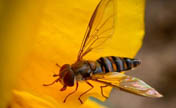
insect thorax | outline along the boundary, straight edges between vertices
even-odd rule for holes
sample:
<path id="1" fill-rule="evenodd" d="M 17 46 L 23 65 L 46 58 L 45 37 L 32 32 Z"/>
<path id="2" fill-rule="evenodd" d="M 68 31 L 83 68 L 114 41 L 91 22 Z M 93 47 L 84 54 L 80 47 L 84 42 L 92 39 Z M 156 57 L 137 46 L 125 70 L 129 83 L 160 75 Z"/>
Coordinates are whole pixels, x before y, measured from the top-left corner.
<path id="1" fill-rule="evenodd" d="M 77 80 L 84 80 L 90 77 L 92 73 L 92 70 L 90 66 L 88 61 L 79 61 L 71 65 L 72 69 L 73 70 Z"/>

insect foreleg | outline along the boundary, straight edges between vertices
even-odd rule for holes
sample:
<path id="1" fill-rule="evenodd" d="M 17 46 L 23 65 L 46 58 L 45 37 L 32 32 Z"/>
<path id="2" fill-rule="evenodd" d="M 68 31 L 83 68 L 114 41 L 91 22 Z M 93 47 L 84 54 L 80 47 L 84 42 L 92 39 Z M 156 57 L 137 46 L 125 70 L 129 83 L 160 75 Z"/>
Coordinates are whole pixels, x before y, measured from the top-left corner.
<path id="1" fill-rule="evenodd" d="M 47 84 L 43 84 L 43 86 L 50 86 L 59 81 L 60 81 L 60 78 L 59 78 L 55 80 L 51 83 Z"/>
<path id="2" fill-rule="evenodd" d="M 78 88 L 78 82 L 76 82 L 76 87 L 74 91 L 68 94 L 65 98 L 63 102 L 65 103 L 68 97 L 76 92 Z"/>
<path id="3" fill-rule="evenodd" d="M 79 99 L 80 103 L 83 104 L 83 100 L 82 102 L 81 97 L 91 90 L 92 88 L 93 90 L 94 86 L 92 84 L 85 80 L 86 83 L 90 86 L 92 87 L 90 88 L 80 95 L 78 99 Z"/>
<path id="4" fill-rule="evenodd" d="M 101 90 L 101 93 L 103 97 L 107 99 L 108 97 L 104 95 L 103 90 L 103 88 L 107 87 L 109 85 L 104 85 L 106 86 L 100 86 Z"/>

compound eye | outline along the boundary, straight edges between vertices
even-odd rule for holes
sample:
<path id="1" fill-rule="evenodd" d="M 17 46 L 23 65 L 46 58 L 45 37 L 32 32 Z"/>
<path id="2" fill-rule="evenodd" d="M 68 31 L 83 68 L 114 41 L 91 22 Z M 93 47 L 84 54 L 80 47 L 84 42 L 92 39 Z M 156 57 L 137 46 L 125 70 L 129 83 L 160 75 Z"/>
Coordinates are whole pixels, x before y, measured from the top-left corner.
<path id="1" fill-rule="evenodd" d="M 74 84 L 74 80 L 75 76 L 73 71 L 72 70 L 70 65 L 69 64 L 65 64 L 61 67 L 59 75 L 61 77 L 62 81 L 63 84 L 64 82 L 64 85 L 69 86 L 73 86 Z"/>
<path id="2" fill-rule="evenodd" d="M 68 71 L 66 71 L 66 73 L 64 77 L 64 83 L 68 86 L 73 86 L 74 84 L 74 79 L 75 81 L 74 77 L 75 79 L 74 73 L 71 69 Z"/>

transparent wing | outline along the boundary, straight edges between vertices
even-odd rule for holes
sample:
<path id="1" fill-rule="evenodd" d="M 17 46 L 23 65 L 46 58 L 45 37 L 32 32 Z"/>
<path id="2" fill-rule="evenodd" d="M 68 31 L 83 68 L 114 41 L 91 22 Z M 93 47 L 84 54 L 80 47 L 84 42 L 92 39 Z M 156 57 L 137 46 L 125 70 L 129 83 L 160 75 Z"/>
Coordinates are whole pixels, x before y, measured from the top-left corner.
<path id="1" fill-rule="evenodd" d="M 114 5 L 115 5 L 114 0 L 101 0 L 97 6 L 90 20 L 84 37 L 82 42 L 81 47 L 79 51 L 77 60 L 79 61 L 80 60 L 88 53 L 94 49 L 100 46 L 108 39 L 113 35 L 114 27 L 115 12 Z"/>
<path id="2" fill-rule="evenodd" d="M 135 94 L 148 97 L 151 97 L 158 98 L 163 96 L 159 93 L 153 88 L 147 84 L 143 81 L 135 77 L 129 76 L 121 73 L 113 72 L 112 73 L 104 74 L 106 75 L 101 74 L 93 76 L 92 79 L 92 80 L 108 85 L 116 88 L 120 88 L 121 90 L 129 92 Z"/>

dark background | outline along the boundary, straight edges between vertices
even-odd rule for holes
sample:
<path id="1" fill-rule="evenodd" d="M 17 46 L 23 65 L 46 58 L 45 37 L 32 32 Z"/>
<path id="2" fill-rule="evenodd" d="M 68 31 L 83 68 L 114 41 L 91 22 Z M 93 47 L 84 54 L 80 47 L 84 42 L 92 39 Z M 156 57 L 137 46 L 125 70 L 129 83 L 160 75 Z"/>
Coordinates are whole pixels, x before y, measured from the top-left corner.
<path id="1" fill-rule="evenodd" d="M 156 89 L 162 94 L 164 95 L 164 97 L 159 99 L 155 99 L 142 97 L 131 94 L 117 90 L 113 89 L 110 99 L 108 99 L 106 103 L 107 103 L 109 107 L 114 108 L 176 108 L 176 0 L 146 0 L 146 7 L 145 26 L 146 32 L 143 45 L 136 58 L 141 59 L 143 64 L 133 71 L 129 72 L 129 75 L 131 75 L 139 78 L 143 80 Z"/>

